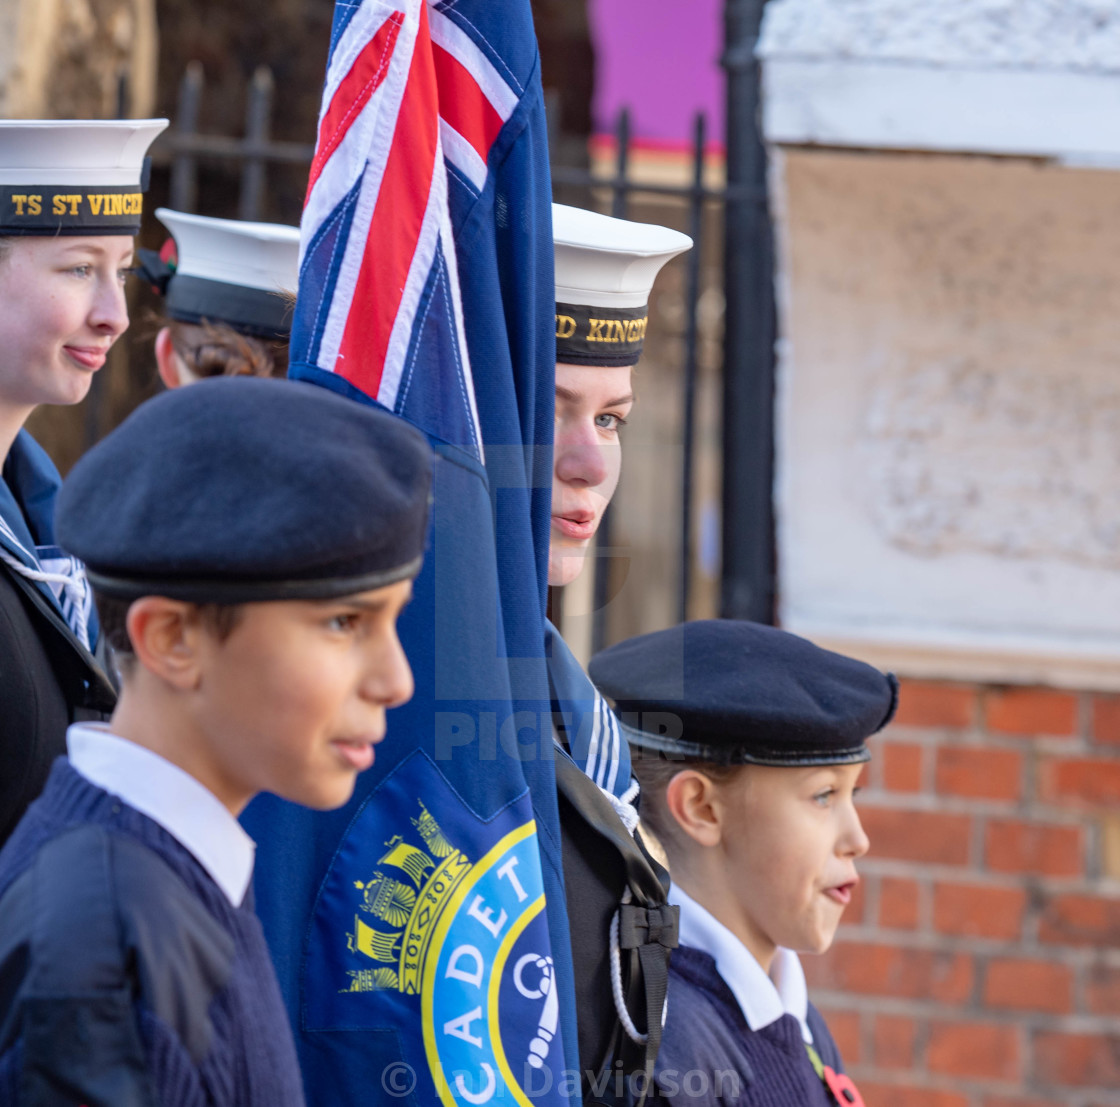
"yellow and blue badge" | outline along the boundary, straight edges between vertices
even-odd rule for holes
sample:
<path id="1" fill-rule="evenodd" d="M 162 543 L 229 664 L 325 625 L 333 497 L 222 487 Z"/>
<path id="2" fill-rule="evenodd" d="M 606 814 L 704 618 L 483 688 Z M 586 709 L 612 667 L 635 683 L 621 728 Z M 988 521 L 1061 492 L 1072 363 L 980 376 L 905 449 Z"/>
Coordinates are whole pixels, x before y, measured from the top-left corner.
<path id="1" fill-rule="evenodd" d="M 401 1040 L 403 1062 L 381 1073 L 382 1091 L 398 1099 L 417 1091 L 418 1102 L 428 1102 L 418 1086 L 429 1077 L 443 1107 L 465 1107 L 496 1102 L 532 1107 L 566 1103 L 579 1076 L 566 1073 L 558 1031 L 559 1015 L 536 828 L 527 791 L 480 829 L 478 820 L 424 752 L 417 751 L 404 760 L 370 796 L 351 823 L 315 903 L 304 968 L 303 1019 L 306 1031 L 376 1031 L 421 1022 L 423 1043 Z"/>

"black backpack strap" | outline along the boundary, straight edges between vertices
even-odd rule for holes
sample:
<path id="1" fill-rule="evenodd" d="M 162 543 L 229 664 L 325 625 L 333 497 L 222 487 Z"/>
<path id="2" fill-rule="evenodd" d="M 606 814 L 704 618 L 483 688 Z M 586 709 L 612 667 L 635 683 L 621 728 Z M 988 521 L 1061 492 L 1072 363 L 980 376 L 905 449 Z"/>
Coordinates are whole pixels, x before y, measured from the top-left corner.
<path id="1" fill-rule="evenodd" d="M 558 790 L 582 821 L 620 861 L 624 884 L 616 892 L 619 898 L 615 923 L 621 979 L 619 983 L 627 1018 L 640 1037 L 636 1042 L 628 1031 L 624 1036 L 621 1010 L 605 1057 L 601 1059 L 591 1086 L 602 1104 L 618 1102 L 613 1062 L 620 1057 L 624 1060 L 623 1071 L 628 1078 L 635 1070 L 644 1074 L 638 1104 L 644 1103 L 653 1085 L 654 1066 L 660 1046 L 670 953 L 678 944 L 678 907 L 667 903 L 668 876 L 631 835 L 604 793 L 562 752 L 555 761 Z M 620 997 L 615 993 L 616 1009 Z"/>
<path id="2" fill-rule="evenodd" d="M 646 1038 L 646 1061 L 651 1065 L 656 1059 L 660 1045 L 668 984 L 668 967 L 670 951 L 678 946 L 679 907 L 666 904 L 642 907 L 632 902 L 619 905 L 619 945 L 621 950 L 635 950 L 639 961 L 644 987 Z"/>

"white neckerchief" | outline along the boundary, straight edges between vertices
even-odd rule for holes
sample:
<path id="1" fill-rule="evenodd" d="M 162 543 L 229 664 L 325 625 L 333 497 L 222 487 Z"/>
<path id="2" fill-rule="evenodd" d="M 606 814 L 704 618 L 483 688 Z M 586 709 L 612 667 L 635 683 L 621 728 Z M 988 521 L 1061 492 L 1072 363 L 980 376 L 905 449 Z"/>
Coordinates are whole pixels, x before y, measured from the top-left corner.
<path id="1" fill-rule="evenodd" d="M 105 724 L 82 723 L 69 726 L 67 733 L 68 756 L 73 767 L 90 782 L 116 796 L 164 828 L 195 857 L 235 907 L 243 903 L 253 872 L 255 843 L 216 796 L 186 772 L 150 750 L 111 733 Z"/>
<path id="2" fill-rule="evenodd" d="M 798 1021 L 804 1041 L 813 1045 L 813 1037 L 807 1022 L 808 1002 L 806 981 L 799 959 L 793 951 L 778 946 L 769 976 L 737 937 L 708 911 L 674 883 L 670 890 L 669 901 L 680 908 L 679 943 L 705 952 L 714 958 L 719 974 L 734 995 L 751 1030 L 757 1031 L 771 1024 L 785 1014 L 793 1015 Z"/>

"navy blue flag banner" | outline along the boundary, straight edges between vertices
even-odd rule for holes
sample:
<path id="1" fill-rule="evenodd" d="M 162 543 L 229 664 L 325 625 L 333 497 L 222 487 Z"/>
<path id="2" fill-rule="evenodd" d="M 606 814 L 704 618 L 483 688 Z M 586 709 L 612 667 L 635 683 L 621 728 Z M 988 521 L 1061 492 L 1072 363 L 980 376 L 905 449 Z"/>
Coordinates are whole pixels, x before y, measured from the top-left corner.
<path id="1" fill-rule="evenodd" d="M 384 407 L 425 431 L 438 455 L 429 550 L 399 631 L 417 680 L 413 701 L 389 715 L 389 732 L 348 807 L 317 815 L 266 796 L 251 804 L 243 820 L 258 843 L 256 900 L 297 1036 L 309 1104 L 333 1107 L 394 1101 L 450 1107 L 495 1103 L 542 1105 L 579 1103 L 571 957 L 564 903 L 544 634 L 554 374 L 551 210 L 543 98 L 529 0 L 337 2 L 317 145 L 302 223 L 301 276 L 292 330 L 290 375 Z"/>

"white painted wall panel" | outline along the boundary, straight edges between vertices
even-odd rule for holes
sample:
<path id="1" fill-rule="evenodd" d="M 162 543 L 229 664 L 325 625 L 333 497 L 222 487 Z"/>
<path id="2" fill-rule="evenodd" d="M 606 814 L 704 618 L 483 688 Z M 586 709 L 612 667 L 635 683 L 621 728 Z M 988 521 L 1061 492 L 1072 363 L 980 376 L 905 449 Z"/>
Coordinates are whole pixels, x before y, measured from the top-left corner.
<path id="1" fill-rule="evenodd" d="M 1080 164 L 1120 164 L 1120 76 L 1071 72 L 991 70 L 944 68 L 880 61 L 816 60 L 779 57 L 768 60 L 764 69 L 764 132 L 769 143 L 968 152 L 1052 157 Z"/>

